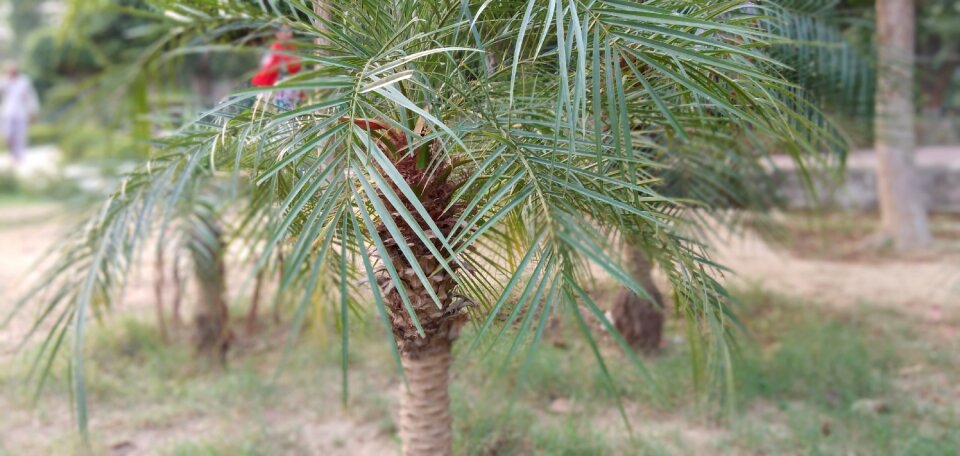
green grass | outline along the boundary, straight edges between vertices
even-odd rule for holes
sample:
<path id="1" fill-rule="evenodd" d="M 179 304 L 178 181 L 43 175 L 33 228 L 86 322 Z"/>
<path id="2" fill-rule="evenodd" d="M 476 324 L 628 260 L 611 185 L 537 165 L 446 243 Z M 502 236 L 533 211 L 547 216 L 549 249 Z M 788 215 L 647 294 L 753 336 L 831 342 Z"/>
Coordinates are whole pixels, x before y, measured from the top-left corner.
<path id="1" fill-rule="evenodd" d="M 659 388 L 629 364 L 604 335 L 599 335 L 618 386 L 609 389 L 585 343 L 563 324 L 552 325 L 519 382 L 517 360 L 503 364 L 510 344 L 501 345 L 484 357 L 482 349 L 456 366 L 452 388 L 457 453 L 472 455 L 515 454 L 575 455 L 588 454 L 672 455 L 677 454 L 799 454 L 956 455 L 960 446 L 960 417 L 945 407 L 925 403 L 914 393 L 897 389 L 897 373 L 905 366 L 921 365 L 947 376 L 946 389 L 960 378 L 947 348 L 927 341 L 899 315 L 863 307 L 841 312 L 752 289 L 738 293 L 749 334 L 736 364 L 736 399 L 732 413 L 694 393 L 685 343 L 673 343 L 660 355 L 645 361 Z M 282 328 L 268 328 L 262 337 L 273 340 L 265 349 L 239 345 L 225 370 L 196 361 L 186 333 L 174 333 L 173 342 L 162 342 L 151 324 L 133 320 L 109 321 L 91 333 L 87 379 L 93 415 L 122 413 L 122 428 L 181 433 L 155 451 L 169 455 L 310 454 L 313 450 L 292 429 L 343 411 L 355 422 L 371 426 L 378 438 L 396 442 L 394 415 L 399 380 L 378 320 L 353 321 L 350 361 L 350 396 L 346 406 L 341 401 L 340 353 L 337 332 L 309 330 L 292 348 L 278 376 L 273 380 L 283 351 Z M 57 365 L 40 409 L 69 400 L 63 381 L 64 365 Z M 855 404 L 865 399 L 885 401 L 889 410 L 882 413 L 856 411 Z M 23 369 L 5 370 L 0 387 L 8 392 L 17 388 Z M 61 450 L 72 441 L 66 428 L 43 438 Z M 636 435 L 631 439 L 617 412 L 618 399 L 625 406 Z M 199 422 L 214 425 L 219 431 L 190 436 L 189 425 Z M 96 424 L 94 438 L 101 447 L 110 443 L 110 429 L 98 433 Z M 570 410 L 554 410 L 555 400 L 570 404 Z M 706 437 L 693 436 L 695 429 L 707 429 Z M 668 338 L 682 333 L 681 328 L 670 328 Z M 527 356 L 523 344 L 516 358 Z M 466 342 L 456 348 L 462 356 Z"/>
<path id="2" fill-rule="evenodd" d="M 522 406 L 511 408 L 500 402 L 492 402 L 488 400 L 454 400 L 454 410 L 456 429 L 456 449 L 457 454 L 480 455 L 519 454 L 586 455 L 619 454 L 593 426 L 578 419 L 577 415 L 555 416 L 543 416 L 550 412 L 538 411 Z M 454 397 L 470 397 L 465 389 L 455 388 Z"/>
<path id="3" fill-rule="evenodd" d="M 742 294 L 745 305 L 744 312 L 753 316 L 750 325 L 759 344 L 751 347 L 736 368 L 741 412 L 764 408 L 764 412 L 740 414 L 731 421 L 737 446 L 767 454 L 877 454 L 881 455 L 958 454 L 960 439 L 952 429 L 960 429 L 960 417 L 946 409 L 929 409 L 895 387 L 897 370 L 907 363 L 927 362 L 927 356 L 917 356 L 917 343 L 923 344 L 924 355 L 940 352 L 943 348 L 921 338 L 899 315 L 864 307 L 848 312 L 827 311 L 823 308 L 754 290 Z M 865 400 L 881 401 L 886 408 L 881 413 L 858 410 L 857 403 Z"/>
<path id="4" fill-rule="evenodd" d="M 758 353 L 762 349 L 754 347 L 735 370 L 738 380 L 738 391 L 745 400 L 760 398 L 781 402 L 800 400 L 806 403 L 832 409 L 848 408 L 855 400 L 888 394 L 890 390 L 889 378 L 896 359 L 885 341 L 869 341 L 856 327 L 837 321 L 828 321 L 803 324 L 786 331 L 768 353 Z"/>
<path id="5" fill-rule="evenodd" d="M 490 356 L 472 361 L 460 378 L 465 382 L 484 386 L 494 393 L 469 402 L 474 407 L 483 404 L 483 411 L 461 417 L 472 424 L 463 432 L 464 448 L 508 448 L 507 454 L 550 448 L 546 455 L 564 451 L 539 438 L 529 422 L 544 421 L 545 411 L 556 398 L 568 399 L 579 406 L 571 415 L 552 419 L 549 442 L 566 442 L 571 445 L 600 440 L 591 436 L 590 417 L 615 408 L 617 399 L 655 415 L 671 415 L 695 421 L 702 416 L 727 435 L 717 443 L 717 447 L 745 453 L 792 454 L 954 454 L 960 446 L 951 429 L 960 425 L 960 417 L 941 411 L 927 411 L 894 388 L 897 371 L 908 363 L 927 363 L 936 368 L 945 355 L 944 348 L 922 339 L 900 315 L 863 306 L 843 312 L 752 289 L 737 293 L 742 302 L 741 312 L 749 333 L 734 367 L 736 403 L 730 415 L 717 402 L 705 402 L 694 393 L 687 348 L 673 345 L 660 356 L 646 360 L 646 367 L 657 381 L 658 388 L 625 362 L 622 356 L 611 352 L 608 361 L 617 380 L 617 391 L 611 391 L 600 376 L 587 347 L 570 332 L 562 329 L 553 337 L 564 340 L 564 344 L 543 343 L 536 356 L 527 366 L 525 383 L 518 389 L 517 376 L 508 374 L 517 366 L 509 363 L 506 375 L 490 382 L 489 376 L 502 367 L 502 357 L 507 348 L 495 348 Z M 685 444 L 682 432 L 677 438 L 644 439 L 647 444 L 636 454 L 686 454 L 699 452 Z M 608 438 L 603 448 L 573 449 L 573 454 L 624 454 L 625 448 L 634 448 L 626 438 Z M 876 413 L 854 411 L 854 405 L 863 400 L 877 400 L 889 404 L 890 412 Z M 646 424 L 635 417 L 632 424 L 642 436 Z M 564 427 L 566 417 L 577 417 L 578 426 Z M 505 417 L 497 414 L 507 409 L 513 410 Z M 493 399 L 506 396 L 499 404 Z"/>

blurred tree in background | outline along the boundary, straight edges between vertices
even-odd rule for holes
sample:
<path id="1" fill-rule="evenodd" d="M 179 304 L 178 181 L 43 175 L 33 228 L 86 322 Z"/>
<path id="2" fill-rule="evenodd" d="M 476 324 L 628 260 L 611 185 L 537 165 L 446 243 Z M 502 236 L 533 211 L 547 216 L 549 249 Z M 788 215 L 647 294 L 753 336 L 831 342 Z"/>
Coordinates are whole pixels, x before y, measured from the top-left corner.
<path id="1" fill-rule="evenodd" d="M 14 0 L 14 9 L 9 19 L 15 31 L 14 42 L 24 69 L 33 79 L 46 108 L 41 123 L 31 131 L 33 143 L 55 142 L 59 145 L 67 160 L 106 160 L 147 158 L 147 149 L 143 143 L 158 128 L 170 128 L 199 110 L 211 106 L 234 86 L 239 78 L 256 67 L 258 56 L 253 53 L 198 51 L 170 57 L 160 65 L 150 59 L 169 46 L 157 48 L 157 43 L 167 30 L 144 0 L 96 0 L 91 2 L 39 2 L 31 0 Z M 55 13 L 44 18 L 45 9 L 52 9 Z M 217 43 L 192 43 L 197 46 Z M 68 125 L 71 135 L 64 134 Z M 220 34 L 219 39 L 232 37 Z M 191 43 L 176 43 L 188 47 Z"/>
<path id="2" fill-rule="evenodd" d="M 943 144 L 960 142 L 960 11 L 960 0 L 923 0 L 917 2 L 916 70 L 918 87 L 921 99 L 917 103 L 920 108 L 918 139 L 920 144 Z"/>
<path id="3" fill-rule="evenodd" d="M 953 143 L 960 141 L 960 59 L 960 0 L 920 0 L 916 2 L 915 56 L 914 61 L 916 78 L 914 82 L 917 112 L 921 115 L 917 123 L 917 145 Z M 877 0 L 832 0 L 824 2 L 834 4 L 837 16 L 847 22 L 844 31 L 869 58 L 874 54 L 873 42 Z M 869 135 L 857 141 L 863 146 L 873 143 Z"/>
<path id="4" fill-rule="evenodd" d="M 42 13 L 40 10 L 40 2 L 36 0 L 10 0 L 10 8 L 8 20 L 13 36 L 14 43 L 20 42 L 24 41 L 28 34 L 33 30 L 41 26 L 44 22 Z M 20 55 L 23 49 L 19 46 L 13 46 L 13 55 Z"/>
<path id="5" fill-rule="evenodd" d="M 943 113 L 946 108 L 957 110 L 960 106 L 960 92 L 957 88 L 958 83 L 957 72 L 960 67 L 960 0 L 927 0 L 918 2 L 917 53 L 917 73 L 920 77 L 920 83 L 924 97 L 924 108 L 934 113 Z"/>

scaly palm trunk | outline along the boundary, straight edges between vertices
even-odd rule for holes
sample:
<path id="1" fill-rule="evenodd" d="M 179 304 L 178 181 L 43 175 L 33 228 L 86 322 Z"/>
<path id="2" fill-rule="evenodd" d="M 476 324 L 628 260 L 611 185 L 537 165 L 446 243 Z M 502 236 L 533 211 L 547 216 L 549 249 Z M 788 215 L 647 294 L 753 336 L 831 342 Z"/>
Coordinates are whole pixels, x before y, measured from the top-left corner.
<path id="1" fill-rule="evenodd" d="M 439 262 L 419 241 L 401 240 L 411 246 L 425 274 L 433 273 L 430 277 L 434 290 L 442 305 L 438 307 L 394 242 L 391 238 L 388 250 L 424 332 L 424 338 L 419 335 L 391 278 L 383 271 L 378 281 L 392 317 L 392 329 L 398 345 L 408 384 L 401 386 L 399 421 L 399 432 L 403 445 L 403 456 L 452 455 L 452 421 L 448 383 L 452 344 L 456 339 L 466 316 L 454 301 L 452 291 L 454 284 L 453 277 L 438 268 Z"/>
<path id="2" fill-rule="evenodd" d="M 449 374 L 452 358 L 451 349 L 458 332 L 462 316 L 458 314 L 448 314 L 436 306 L 416 277 L 402 279 L 427 337 L 419 337 L 395 289 L 391 290 L 386 299 L 393 317 L 393 331 L 397 341 L 407 381 L 406 385 L 401 385 L 399 419 L 398 427 L 403 449 L 402 454 L 406 456 L 435 455 L 452 455 L 452 416 L 450 412 Z M 444 300 L 444 307 L 450 309 L 450 298 Z M 453 282 L 444 276 L 442 281 L 449 285 Z"/>
<path id="3" fill-rule="evenodd" d="M 399 273 L 426 337 L 419 335 L 404 307 L 398 292 L 388 277 L 380 277 L 381 289 L 386 292 L 386 300 L 393 318 L 392 325 L 408 384 L 401 386 L 401 394 L 399 418 L 399 432 L 403 445 L 403 455 L 408 456 L 452 454 L 452 422 L 448 385 L 452 343 L 456 339 L 465 315 L 455 310 L 450 291 L 453 285 L 452 277 L 441 271 L 431 277 L 435 283 L 435 290 L 444 307 L 439 309 L 408 264 Z M 426 271 L 432 271 L 439 263 L 428 253 L 417 252 L 421 267 Z M 405 265 L 405 259 L 391 255 L 395 265 Z"/>
<path id="4" fill-rule="evenodd" d="M 389 259 L 393 264 L 425 335 L 419 334 L 390 275 L 382 268 L 379 273 L 378 284 L 391 314 L 391 323 L 408 383 L 401 386 L 399 429 L 404 456 L 437 455 L 452 455 L 452 416 L 450 410 L 449 371 L 452 360 L 451 349 L 467 316 L 463 309 L 468 301 L 454 294 L 455 278 L 450 272 L 440 267 L 441 263 L 415 233 L 413 228 L 397 219 L 403 239 L 392 238 L 385 225 L 378 226 L 378 234 L 384 241 Z M 406 138 L 402 133 L 388 130 L 379 145 L 387 153 L 405 156 L 395 158 L 394 164 L 408 185 L 417 192 L 421 203 L 441 232 L 446 236 L 452 230 L 461 209 L 456 205 L 451 209 L 447 209 L 456 187 L 449 179 L 449 165 L 443 162 L 430 174 L 415 154 L 408 154 Z M 422 271 L 429 276 L 429 282 L 441 305 L 434 300 L 399 247 L 400 241 L 411 249 Z M 362 126 L 375 130 L 388 129 L 377 121 L 357 121 Z M 436 156 L 440 142 L 433 142 L 427 150 L 430 156 Z M 409 212 L 417 213 L 410 201 L 404 201 Z M 434 240 L 435 250 L 443 252 L 442 245 Z M 417 215 L 419 225 L 424 228 L 427 224 Z M 394 187 L 394 193 L 402 195 L 399 188 Z"/>
<path id="5" fill-rule="evenodd" d="M 662 297 L 652 278 L 652 265 L 650 259 L 642 252 L 634 246 L 628 246 L 627 257 L 627 270 L 653 299 L 639 296 L 628 288 L 622 287 L 616 299 L 612 314 L 615 327 L 630 345 L 641 352 L 652 353 L 660 347 L 663 332 L 664 316 Z"/>
<path id="6" fill-rule="evenodd" d="M 401 385 L 401 395 L 399 417 L 399 432 L 403 445 L 403 456 L 452 455 L 452 416 L 450 412 L 449 371 L 452 359 L 451 348 L 467 315 L 458 309 L 450 292 L 454 280 L 442 271 L 431 277 L 436 283 L 435 290 L 442 303 L 442 309 L 437 306 L 414 274 L 411 267 L 407 266 L 398 272 L 426 336 L 420 336 L 405 309 L 399 294 L 387 275 L 383 273 L 379 281 L 392 317 L 392 329 L 397 342 L 407 381 L 407 385 Z M 436 259 L 428 256 L 418 256 L 425 271 L 432 271 L 430 262 L 436 265 Z M 393 257 L 394 265 L 405 265 L 405 259 Z"/>
<path id="7" fill-rule="evenodd" d="M 174 288 L 171 319 L 173 327 L 178 329 L 182 326 L 183 322 L 180 311 L 184 293 L 184 285 L 180 271 L 180 263 L 175 255 L 172 267 L 172 279 Z"/>

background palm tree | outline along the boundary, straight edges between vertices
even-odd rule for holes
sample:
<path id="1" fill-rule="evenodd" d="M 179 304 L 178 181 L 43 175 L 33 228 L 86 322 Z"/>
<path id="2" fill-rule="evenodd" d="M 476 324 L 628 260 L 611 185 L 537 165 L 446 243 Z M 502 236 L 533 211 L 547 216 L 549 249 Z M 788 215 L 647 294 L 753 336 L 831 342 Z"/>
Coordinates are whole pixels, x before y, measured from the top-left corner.
<path id="1" fill-rule="evenodd" d="M 222 365 L 226 363 L 226 356 L 233 336 L 229 324 L 229 312 L 226 293 L 226 271 L 225 256 L 227 248 L 227 241 L 216 210 L 209 200 L 191 204 L 192 211 L 189 217 L 185 220 L 184 249 L 189 252 L 197 285 L 198 294 L 194 307 L 193 319 L 195 343 L 198 353 Z"/>
<path id="2" fill-rule="evenodd" d="M 610 378 L 587 321 L 590 317 L 609 330 L 622 348 L 629 347 L 586 292 L 593 264 L 640 296 L 647 292 L 622 264 L 616 238 L 642 239 L 641 249 L 669 278 L 676 309 L 691 330 L 694 359 L 714 373 L 725 373 L 735 321 L 698 231 L 710 190 L 733 192 L 758 169 L 773 146 L 794 156 L 803 167 L 829 161 L 818 152 L 840 143 L 819 111 L 781 73 L 787 69 L 764 52 L 770 37 L 737 2 L 658 0 L 641 3 L 626 1 L 381 2 L 360 0 L 332 2 L 328 17 L 318 17 L 310 2 L 293 0 L 261 2 L 185 0 L 152 2 L 157 27 L 169 27 L 168 50 L 175 54 L 210 50 L 204 40 L 231 30 L 266 30 L 284 22 L 300 37 L 299 55 L 315 66 L 270 88 L 244 89 L 158 145 L 151 161 L 130 176 L 88 224 L 65 242 L 61 257 L 38 290 L 52 289 L 40 318 L 52 325 L 39 357 L 51 359 L 65 340 L 70 340 L 72 381 L 79 425 L 87 428 L 83 357 L 85 325 L 90 314 L 106 311 L 137 252 L 177 205 L 218 175 L 254 184 L 239 206 L 247 239 L 264 263 L 279 250 L 285 254 L 280 292 L 300 296 L 292 327 L 295 335 L 316 290 L 335 290 L 346 380 L 350 315 L 370 306 L 393 335 L 388 341 L 404 376 L 399 428 L 405 454 L 450 454 L 452 442 L 448 384 L 452 345 L 464 324 L 472 322 L 472 342 L 463 356 L 474 356 L 476 346 L 500 343 L 507 327 L 519 326 L 506 363 L 527 343 L 526 360 L 534 353 L 551 315 L 568 315 L 594 348 L 601 371 Z M 268 108 L 237 109 L 245 100 L 285 89 L 307 89 L 310 102 L 292 112 Z M 681 178 L 698 184 L 674 197 L 663 186 Z M 361 277 L 374 286 L 367 292 L 356 280 Z M 710 153 L 688 152 L 702 146 Z"/>
<path id="3" fill-rule="evenodd" d="M 804 90 L 797 94 L 812 105 L 824 107 L 826 111 L 843 117 L 847 125 L 862 126 L 871 120 L 874 72 L 869 49 L 859 49 L 854 39 L 845 35 L 843 28 L 850 19 L 840 3 L 779 0 L 749 6 L 751 12 L 760 15 L 755 24 L 770 35 L 771 46 L 764 50 L 786 66 L 781 75 Z M 689 140 L 671 145 L 669 156 L 655 157 L 662 167 L 659 193 L 676 198 L 688 198 L 702 202 L 705 209 L 701 212 L 712 221 L 709 229 L 717 227 L 736 232 L 746 222 L 763 233 L 770 242 L 779 238 L 770 235 L 780 229 L 779 223 L 764 214 L 778 206 L 776 173 L 759 165 L 770 146 L 754 140 L 714 141 L 699 144 Z M 622 286 L 615 299 L 611 315 L 615 325 L 631 346 L 649 354 L 660 347 L 664 322 L 663 297 L 652 278 L 653 263 L 645 248 L 632 245 L 643 241 L 634 240 L 625 246 L 625 260 L 635 279 L 644 286 L 648 296 L 638 295 Z M 660 141 L 676 141 L 676 136 L 665 130 L 660 136 Z M 842 157 L 846 144 L 834 143 L 836 157 Z M 646 118 L 638 117 L 631 120 L 642 126 Z M 701 179 L 705 175 L 716 176 L 711 180 Z M 690 171 L 695 166 L 709 169 Z"/>

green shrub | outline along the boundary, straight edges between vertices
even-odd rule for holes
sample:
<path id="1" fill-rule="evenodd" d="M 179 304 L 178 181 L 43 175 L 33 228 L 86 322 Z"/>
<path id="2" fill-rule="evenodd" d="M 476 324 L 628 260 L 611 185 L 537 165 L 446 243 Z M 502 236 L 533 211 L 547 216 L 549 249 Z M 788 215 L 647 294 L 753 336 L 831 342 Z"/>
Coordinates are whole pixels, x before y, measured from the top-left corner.
<path id="1" fill-rule="evenodd" d="M 138 158 L 142 156 L 141 149 L 130 134 L 121 130 L 113 130 L 103 126 L 88 124 L 71 127 L 70 132 L 61 136 L 58 144 L 62 151 L 66 161 L 109 159 Z"/>
<path id="2" fill-rule="evenodd" d="M 88 46 L 82 45 L 78 41 L 62 36 L 59 27 L 50 26 L 35 29 L 27 37 L 24 44 L 25 52 L 24 68 L 39 81 L 58 75 L 72 75 L 89 74 L 99 70 L 101 66 L 97 61 L 94 51 Z"/>
<path id="3" fill-rule="evenodd" d="M 13 172 L 9 171 L 0 171 L 0 194 L 5 195 L 10 195 L 19 193 L 22 189 L 21 182 Z"/>
<path id="4" fill-rule="evenodd" d="M 61 133 L 61 127 L 48 123 L 33 123 L 29 129 L 29 144 L 34 145 L 53 144 L 59 142 L 62 136 Z"/>

